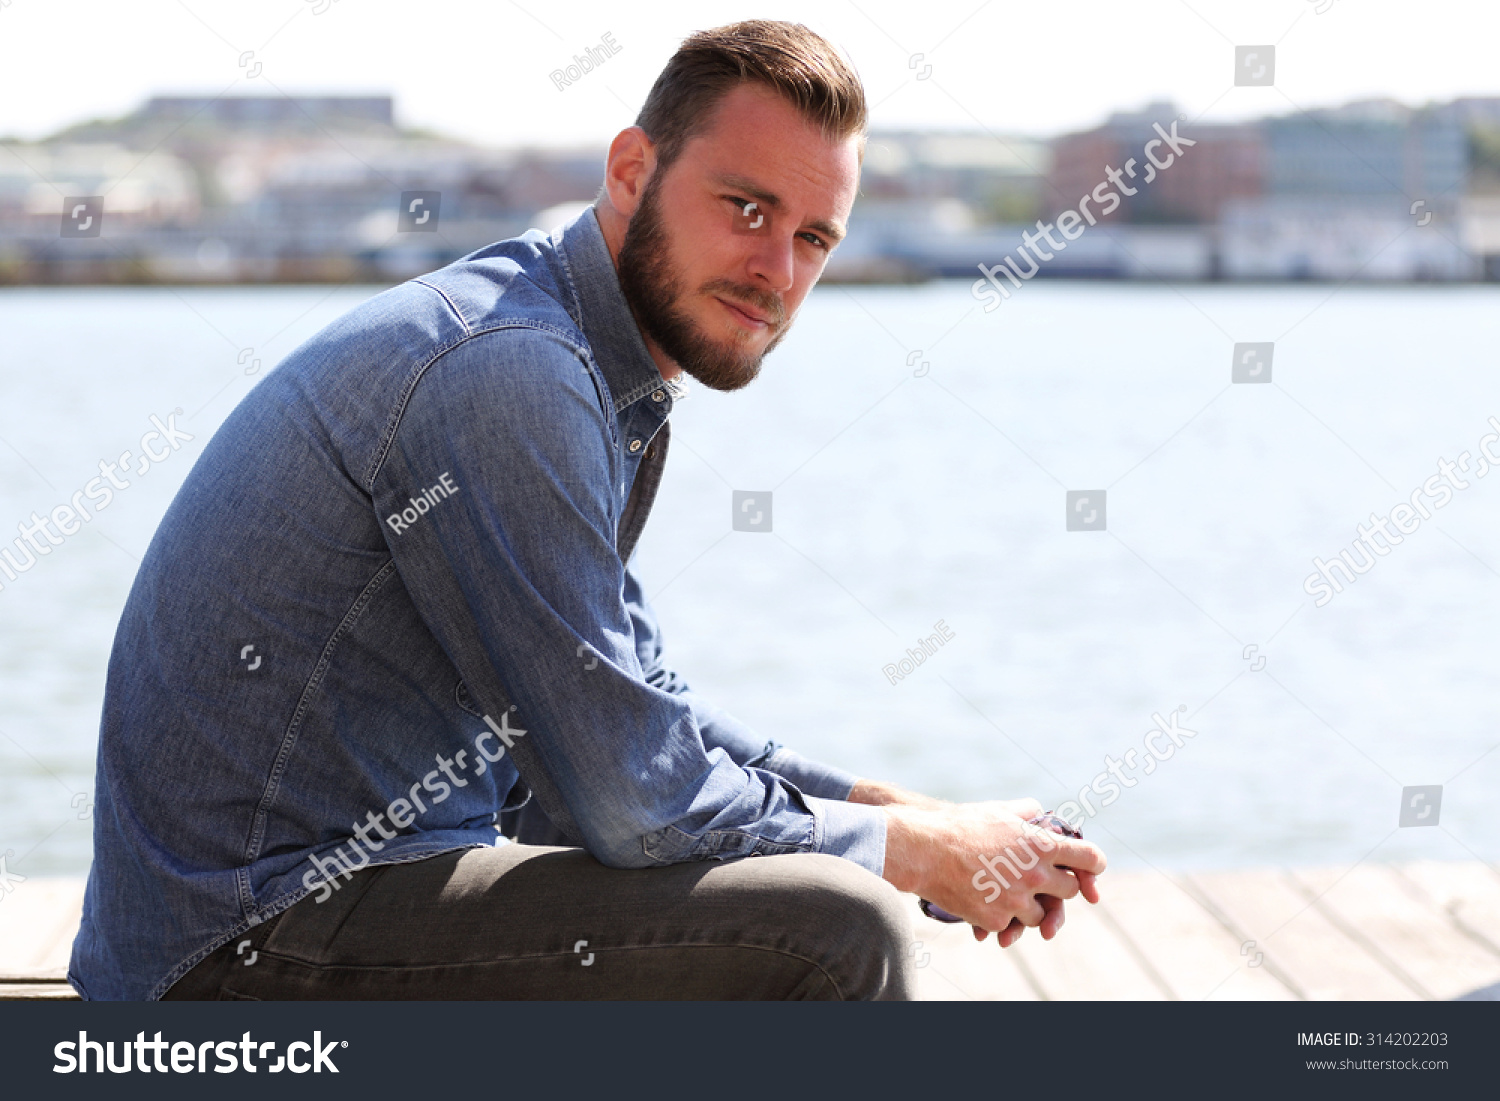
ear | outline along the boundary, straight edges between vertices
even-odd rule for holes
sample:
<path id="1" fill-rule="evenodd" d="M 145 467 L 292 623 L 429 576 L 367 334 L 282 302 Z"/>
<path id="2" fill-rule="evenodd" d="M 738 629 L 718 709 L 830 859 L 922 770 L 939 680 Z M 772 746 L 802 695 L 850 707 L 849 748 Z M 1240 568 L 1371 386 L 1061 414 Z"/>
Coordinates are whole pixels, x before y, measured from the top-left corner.
<path id="1" fill-rule="evenodd" d="M 627 219 L 634 214 L 656 165 L 655 146 L 641 127 L 632 126 L 615 135 L 608 152 L 605 176 L 605 189 L 610 203 L 617 212 Z"/>

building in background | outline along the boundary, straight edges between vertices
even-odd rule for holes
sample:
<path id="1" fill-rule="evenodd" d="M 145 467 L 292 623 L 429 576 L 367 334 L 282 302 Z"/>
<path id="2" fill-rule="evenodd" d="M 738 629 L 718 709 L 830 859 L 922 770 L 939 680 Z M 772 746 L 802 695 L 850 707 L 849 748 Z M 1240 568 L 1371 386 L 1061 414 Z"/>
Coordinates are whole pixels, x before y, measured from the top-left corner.
<path id="1" fill-rule="evenodd" d="M 538 151 L 488 149 L 397 126 L 391 97 L 155 97 L 126 118 L 78 125 L 43 143 L 0 143 L 0 282 L 280 282 L 402 279 L 448 262 L 487 244 L 524 231 L 538 212 L 567 200 L 592 200 L 599 186 L 604 150 Z M 102 196 L 104 232 L 96 238 L 63 238 L 59 229 L 65 197 Z M 424 227 L 403 229 L 398 217 L 401 195 L 413 191 L 439 193 Z"/>
<path id="2" fill-rule="evenodd" d="M 1500 98 L 1472 97 L 1417 109 L 1383 99 L 1231 125 L 1195 125 L 1169 102 L 1111 115 L 1101 126 L 1052 138 L 985 132 L 872 132 L 849 239 L 832 256 L 825 279 L 890 281 L 973 276 L 1011 254 L 1122 171 L 1134 193 L 1096 221 L 1039 265 L 1038 276 L 1186 280 L 1218 279 L 1449 280 L 1500 278 Z M 125 118 L 86 122 L 37 143 L 0 142 L 0 283 L 392 281 L 431 269 L 595 199 L 606 150 L 490 149 L 401 126 L 389 96 L 231 97 L 157 96 Z M 64 199 L 102 197 L 102 221 L 88 237 L 62 233 Z M 1145 144 L 1172 129 L 1192 143 L 1146 183 Z M 421 191 L 422 221 L 401 218 L 402 195 Z"/>
<path id="3" fill-rule="evenodd" d="M 1008 240 L 1010 226 L 1035 220 L 1043 206 L 1045 180 L 1052 155 L 1046 142 L 1031 137 L 977 132 L 876 132 L 868 135 L 860 192 L 850 219 L 850 235 L 831 258 L 824 278 L 849 281 L 889 281 L 965 275 L 1002 240 Z"/>
<path id="4" fill-rule="evenodd" d="M 1482 263 L 1464 246 L 1458 212 L 1467 193 L 1470 153 L 1466 122 L 1453 112 L 1435 109 L 1415 110 L 1387 99 L 1263 120 L 1268 168 L 1264 195 L 1230 201 L 1221 212 L 1220 245 L 1224 275 L 1230 278 L 1360 280 L 1467 279 L 1481 275 Z"/>
<path id="5" fill-rule="evenodd" d="M 1113 114 L 1104 125 L 1093 130 L 1061 136 L 1052 142 L 1053 164 L 1048 180 L 1047 217 L 1078 206 L 1079 200 L 1105 182 L 1107 168 L 1122 169 L 1133 159 L 1136 176 L 1126 182 L 1140 191 L 1100 221 L 1109 224 L 1154 225 L 1207 225 L 1216 223 L 1225 204 L 1234 200 L 1259 197 L 1265 193 L 1268 167 L 1265 135 L 1260 125 L 1197 125 L 1189 123 L 1177 107 L 1169 102 L 1157 102 L 1140 111 Z M 1195 142 L 1149 183 L 1144 183 L 1145 145 L 1157 137 L 1156 126 Z"/>

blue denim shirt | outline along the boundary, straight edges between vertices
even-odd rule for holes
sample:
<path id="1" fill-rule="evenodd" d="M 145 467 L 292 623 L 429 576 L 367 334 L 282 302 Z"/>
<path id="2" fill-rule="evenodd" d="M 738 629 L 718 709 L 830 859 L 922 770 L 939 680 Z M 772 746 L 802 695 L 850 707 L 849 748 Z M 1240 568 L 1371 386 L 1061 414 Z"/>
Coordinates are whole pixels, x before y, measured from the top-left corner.
<path id="1" fill-rule="evenodd" d="M 128 598 L 110 659 L 97 768 L 94 861 L 68 978 L 85 998 L 154 999 L 214 949 L 311 894 L 326 899 L 357 869 L 500 843 L 499 813 L 531 798 L 557 829 L 609 866 L 629 868 L 772 853 L 828 852 L 882 872 L 886 829 L 879 809 L 845 802 L 855 778 L 769 744 L 694 694 L 664 662 L 657 622 L 628 563 L 660 478 L 678 385 L 663 381 L 632 319 L 594 213 L 587 211 L 551 238 L 533 230 L 372 298 L 298 348 L 239 404 L 204 450 L 157 531 Z"/>

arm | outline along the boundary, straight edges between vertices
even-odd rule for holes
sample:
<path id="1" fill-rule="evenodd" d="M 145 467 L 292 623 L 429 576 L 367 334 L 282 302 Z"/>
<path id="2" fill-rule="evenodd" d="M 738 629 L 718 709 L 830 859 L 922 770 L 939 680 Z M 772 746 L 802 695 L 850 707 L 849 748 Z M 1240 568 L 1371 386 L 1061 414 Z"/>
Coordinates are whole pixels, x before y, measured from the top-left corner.
<path id="1" fill-rule="evenodd" d="M 802 793 L 826 799 L 856 802 L 851 792 L 856 786 L 856 776 L 841 769 L 812 760 L 755 734 L 750 727 L 696 693 L 664 660 L 662 632 L 654 609 L 646 598 L 632 564 L 626 564 L 624 598 L 632 622 L 636 655 L 646 682 L 686 701 L 693 709 L 705 747 L 723 749 L 738 765 L 763 769 L 791 781 Z"/>
<path id="2" fill-rule="evenodd" d="M 634 626 L 637 654 L 648 681 L 690 701 L 700 721 L 705 744 L 722 746 L 738 763 L 777 772 L 806 790 L 853 803 L 886 808 L 912 808 L 935 813 L 910 818 L 898 812 L 889 828 L 884 877 L 902 889 L 915 890 L 918 883 L 936 884 L 939 858 L 970 841 L 974 824 L 961 821 L 962 808 L 886 782 L 856 778 L 850 774 L 806 759 L 761 741 L 742 723 L 695 695 L 677 673 L 664 664 L 662 636 L 654 610 L 645 598 L 633 569 L 627 569 L 625 593 Z M 1082 862 L 1071 870 L 1053 870 L 1042 884 L 1021 885 L 998 900 L 999 943 L 1006 947 L 1017 941 L 1027 924 L 1039 925 L 1044 938 L 1051 939 L 1063 925 L 1062 899 L 1081 893 L 1091 902 L 1099 901 L 1093 876 Z M 1016 826 L 1044 809 L 1033 799 L 990 804 L 1008 825 Z M 988 936 L 988 925 L 974 924 L 975 936 L 982 941 Z M 993 891 L 987 886 L 978 898 Z"/>
<path id="3" fill-rule="evenodd" d="M 385 534 L 402 581 L 482 709 L 526 731 L 506 746 L 544 813 L 606 865 L 634 867 L 754 853 L 823 852 L 845 856 L 879 873 L 884 863 L 884 821 L 875 810 L 808 796 L 767 770 L 740 767 L 725 750 L 706 746 L 694 708 L 678 695 L 648 683 L 634 648 L 631 618 L 622 596 L 626 577 L 615 547 L 619 471 L 610 421 L 587 365 L 562 339 L 528 329 L 508 329 L 469 338 L 437 359 L 417 381 L 371 487 L 382 519 L 445 475 L 458 489 L 402 532 Z"/>

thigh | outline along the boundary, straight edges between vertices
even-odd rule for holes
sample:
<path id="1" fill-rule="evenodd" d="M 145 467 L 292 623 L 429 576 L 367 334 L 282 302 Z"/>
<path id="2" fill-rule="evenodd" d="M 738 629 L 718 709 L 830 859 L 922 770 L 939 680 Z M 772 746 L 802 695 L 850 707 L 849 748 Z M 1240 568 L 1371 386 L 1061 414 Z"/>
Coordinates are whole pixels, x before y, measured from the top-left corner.
<path id="1" fill-rule="evenodd" d="M 307 898 L 286 911 L 259 943 L 253 967 L 227 955 L 185 987 L 181 996 L 277 999 L 390 999 L 905 998 L 910 993 L 910 917 L 891 885 L 848 861 L 814 853 L 682 864 L 637 870 L 608 869 L 581 849 L 513 844 L 465 851 L 360 871 L 322 904 Z"/>

